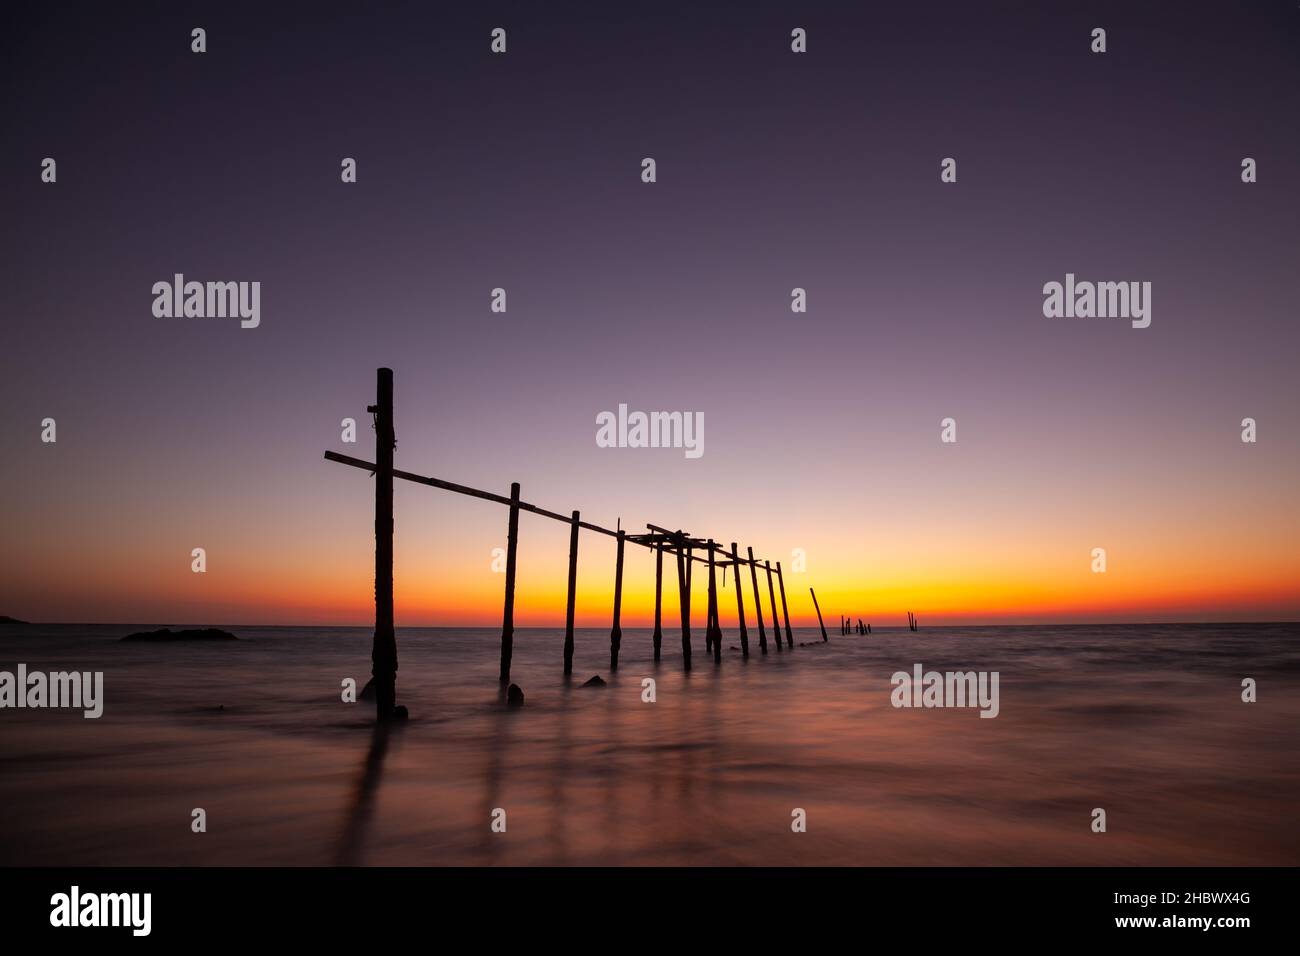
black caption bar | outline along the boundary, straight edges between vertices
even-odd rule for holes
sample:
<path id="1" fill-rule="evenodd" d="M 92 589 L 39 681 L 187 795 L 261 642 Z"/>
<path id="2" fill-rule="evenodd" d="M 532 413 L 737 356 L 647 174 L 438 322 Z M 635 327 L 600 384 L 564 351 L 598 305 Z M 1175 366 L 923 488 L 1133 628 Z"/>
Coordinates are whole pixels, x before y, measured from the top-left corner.
<path id="1" fill-rule="evenodd" d="M 1044 930 L 1074 937 L 1186 942 L 1198 938 L 1228 945 L 1286 925 L 1284 910 L 1295 869 L 1049 869 L 711 869 L 303 869 L 225 868 L 193 869 L 0 869 L 0 913 L 6 938 L 74 939 L 79 946 L 262 942 L 392 944 L 401 939 L 443 942 L 470 936 L 527 946 L 560 934 L 609 942 L 634 936 L 672 940 L 683 920 L 737 939 L 836 934 L 868 941 L 989 938 L 991 932 L 1008 941 L 1040 938 Z"/>

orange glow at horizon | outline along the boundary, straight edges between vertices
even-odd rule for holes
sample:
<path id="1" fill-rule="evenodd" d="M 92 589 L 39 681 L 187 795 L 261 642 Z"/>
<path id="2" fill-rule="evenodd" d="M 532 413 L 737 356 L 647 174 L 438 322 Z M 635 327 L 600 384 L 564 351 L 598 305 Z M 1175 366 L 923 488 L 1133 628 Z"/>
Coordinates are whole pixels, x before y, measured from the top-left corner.
<path id="1" fill-rule="evenodd" d="M 879 627 L 904 626 L 908 610 L 926 624 L 1064 623 L 1094 621 L 1300 620 L 1300 525 L 1282 461 L 1242 499 L 1223 492 L 1245 481 L 1242 461 L 1219 465 L 1227 474 L 1194 472 L 1201 484 L 1159 484 L 1139 468 L 1118 477 L 1049 459 L 1032 479 L 1002 464 L 971 462 L 957 485 L 926 458 L 920 451 L 907 466 L 922 478 L 887 470 L 870 476 L 870 493 L 852 471 L 817 472 L 812 495 L 772 483 L 734 487 L 735 475 L 748 473 L 720 453 L 671 478 L 637 471 L 634 456 L 619 479 L 575 490 L 569 470 L 526 485 L 525 499 L 547 506 L 581 497 L 594 505 L 582 518 L 609 527 L 644 530 L 643 514 L 673 513 L 696 536 L 736 528 L 760 560 L 782 561 L 791 623 L 802 628 L 817 625 L 808 586 L 815 588 L 828 629 L 844 614 Z M 25 546 L 0 555 L 0 613 L 35 621 L 157 623 L 369 625 L 373 620 L 373 521 L 367 477 L 361 472 L 309 458 L 302 466 L 306 490 L 260 495 L 259 474 L 230 473 L 230 488 L 197 510 L 184 494 L 158 495 L 147 474 L 109 489 L 124 496 L 140 487 L 155 493 L 118 510 L 56 486 L 76 481 L 65 472 L 38 476 L 63 505 L 55 528 L 39 509 L 14 514 L 7 532 Z M 504 507 L 399 482 L 395 544 L 395 616 L 400 626 L 501 626 L 504 575 L 493 569 L 493 549 L 505 547 Z M 562 627 L 566 612 L 568 526 L 524 513 L 521 517 L 515 626 Z M 576 625 L 608 628 L 612 622 L 615 543 L 608 537 L 584 531 L 580 539 Z M 655 560 L 651 550 L 627 544 L 621 624 L 629 628 L 653 625 Z M 662 615 L 666 631 L 679 627 L 675 561 L 665 556 Z M 719 608 L 723 630 L 736 628 L 735 578 L 719 572 Z M 702 631 L 707 601 L 707 568 L 694 566 L 691 622 Z M 189 551 L 197 545 L 207 549 L 208 572 L 191 574 Z M 752 582 L 742 568 L 746 621 L 756 624 Z M 1091 573 L 1091 548 L 1107 549 L 1107 573 Z M 758 580 L 764 620 L 772 622 L 766 575 Z M 793 570 L 795 548 L 807 554 L 807 571 Z M 629 517 L 624 499 L 652 503 Z M 450 477 L 486 484 L 474 473 Z"/>
<path id="2" fill-rule="evenodd" d="M 989 564 L 953 552 L 939 562 L 900 550 L 890 568 L 864 567 L 857 572 L 811 569 L 803 574 L 785 568 L 785 589 L 791 623 L 798 628 L 818 625 L 808 587 L 814 587 L 828 628 L 833 632 L 841 613 L 883 627 L 904 626 L 909 609 L 925 625 L 1183 620 L 1285 620 L 1297 618 L 1299 567 L 1290 555 L 1260 555 L 1225 568 L 1199 566 L 1193 553 L 1174 558 L 1147 555 L 1129 558 L 1112 548 L 1106 574 L 1092 574 L 1089 554 L 1038 555 L 1011 566 L 1004 556 L 978 553 Z M 214 560 L 204 576 L 156 567 L 147 602 L 132 594 L 140 579 L 111 565 L 94 579 L 81 580 L 83 601 L 114 609 L 95 618 L 129 622 L 366 625 L 373 621 L 373 558 L 363 548 L 349 555 L 316 556 L 318 564 L 247 567 L 230 571 Z M 474 567 L 458 566 L 443 556 L 398 551 L 394 577 L 397 626 L 501 626 L 504 574 L 492 571 L 490 549 L 484 549 Z M 565 541 L 552 559 L 521 547 L 515 598 L 516 627 L 563 627 L 565 615 L 567 545 Z M 575 622 L 578 627 L 609 627 L 612 622 L 614 560 L 612 543 L 589 547 L 585 535 L 580 550 Z M 654 615 L 654 560 L 651 551 L 627 545 L 622 602 L 623 627 L 652 627 Z M 665 556 L 661 620 L 666 631 L 677 631 L 680 622 L 675 561 Z M 735 577 L 717 572 L 719 612 L 724 631 L 736 628 Z M 696 564 L 692 581 L 692 624 L 702 635 L 707 605 L 707 566 Z M 753 584 L 747 569 L 742 569 L 743 598 L 748 626 L 756 627 Z M 762 616 L 771 627 L 771 606 L 765 571 L 758 571 Z M 42 589 L 34 574 L 28 596 L 42 598 Z M 781 588 L 773 575 L 778 615 L 782 615 Z M 852 555 L 844 555 L 844 567 L 853 567 Z M 66 620 L 92 620 L 73 613 Z"/>

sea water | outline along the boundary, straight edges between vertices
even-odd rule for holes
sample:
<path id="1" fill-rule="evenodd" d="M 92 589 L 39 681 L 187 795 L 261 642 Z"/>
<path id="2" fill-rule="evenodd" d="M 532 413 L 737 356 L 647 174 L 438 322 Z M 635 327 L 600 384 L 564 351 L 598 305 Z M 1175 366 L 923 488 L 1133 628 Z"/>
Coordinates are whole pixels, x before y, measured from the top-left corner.
<path id="1" fill-rule="evenodd" d="M 512 675 L 527 695 L 522 709 L 506 708 L 498 682 L 499 632 L 491 629 L 399 629 L 398 700 L 411 710 L 408 723 L 376 732 L 371 702 L 343 703 L 343 681 L 369 679 L 370 632 L 365 628 L 230 628 L 239 642 L 119 644 L 122 635 L 162 624 L 10 627 L 0 629 L 0 670 L 103 671 L 102 718 L 51 709 L 0 711 L 0 864 L 182 865 L 271 864 L 505 865 L 514 864 L 1137 864 L 1300 864 L 1300 646 L 1298 625 L 1111 625 L 888 629 L 821 642 L 817 629 L 796 629 L 796 649 L 760 655 L 753 631 L 749 661 L 740 658 L 736 628 L 725 628 L 720 665 L 694 640 L 694 669 L 683 672 L 679 632 L 664 633 L 662 662 L 654 664 L 649 630 L 624 630 L 618 672 L 610 673 L 608 630 L 578 630 L 573 680 L 562 678 L 562 629 L 517 630 Z M 1000 708 L 995 720 L 969 708 L 898 708 L 891 705 L 891 676 L 921 663 L 932 670 L 1000 673 Z M 1244 679 L 1255 681 L 1257 701 L 1242 701 Z M 1106 810 L 1106 832 L 1092 829 L 1096 808 Z M 207 829 L 194 832 L 195 809 L 203 809 Z M 608 681 L 604 687 L 580 686 L 595 673 Z"/>

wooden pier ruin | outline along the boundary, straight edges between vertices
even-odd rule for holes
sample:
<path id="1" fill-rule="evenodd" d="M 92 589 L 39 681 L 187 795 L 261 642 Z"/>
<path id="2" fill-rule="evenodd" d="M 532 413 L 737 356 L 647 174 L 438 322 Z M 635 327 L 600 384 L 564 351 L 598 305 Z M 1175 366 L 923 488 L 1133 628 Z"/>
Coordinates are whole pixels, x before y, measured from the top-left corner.
<path id="1" fill-rule="evenodd" d="M 610 671 L 617 671 L 622 640 L 621 613 L 625 545 L 629 543 L 655 552 L 656 573 L 653 651 L 655 663 L 661 660 L 663 561 L 665 553 L 676 561 L 683 665 L 688 672 L 692 668 L 691 601 L 692 572 L 696 563 L 708 568 L 708 601 L 705 643 L 716 665 L 721 663 L 722 632 L 717 592 L 717 571 L 733 570 L 742 658 L 751 656 L 740 569 L 749 566 L 761 655 L 769 652 L 758 581 L 760 567 L 766 575 L 773 634 L 778 652 L 783 649 L 781 619 L 777 615 L 776 596 L 779 585 L 786 650 L 795 648 L 780 561 L 757 560 L 751 547 L 742 558 L 734 541 L 726 550 L 713 539 L 692 536 L 684 531 L 647 524 L 645 533 L 630 534 L 620 526 L 613 530 L 581 520 L 578 509 L 566 515 L 523 501 L 519 482 L 512 483 L 508 496 L 394 468 L 393 370 L 384 367 L 377 370 L 377 403 L 366 408 L 374 417 L 376 452 L 372 462 L 326 450 L 325 459 L 371 472 L 375 478 L 375 629 L 371 663 L 379 721 L 406 717 L 406 709 L 396 704 L 397 655 L 393 599 L 393 483 L 395 478 L 501 504 L 509 508 L 499 678 L 503 685 L 509 682 L 513 650 L 516 561 L 520 512 L 526 512 L 570 525 L 563 673 L 571 676 L 574 647 L 574 619 L 579 531 L 588 531 L 613 537 L 617 541 L 610 651 Z"/>

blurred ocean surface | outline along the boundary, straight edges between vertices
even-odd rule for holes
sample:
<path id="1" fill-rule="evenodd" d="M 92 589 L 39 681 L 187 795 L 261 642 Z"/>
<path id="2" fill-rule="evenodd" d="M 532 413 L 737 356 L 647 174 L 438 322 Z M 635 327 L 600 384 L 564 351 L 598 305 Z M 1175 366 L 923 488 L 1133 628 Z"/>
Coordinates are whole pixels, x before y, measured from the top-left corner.
<path id="1" fill-rule="evenodd" d="M 665 632 L 662 663 L 653 664 L 649 630 L 625 630 L 618 672 L 608 672 L 608 630 L 579 630 L 573 681 L 562 678 L 562 629 L 522 629 L 516 633 L 512 678 L 527 694 L 523 709 L 507 710 L 497 681 L 499 631 L 488 629 L 399 629 L 398 695 L 412 719 L 386 733 L 374 731 L 371 702 L 341 703 L 342 679 L 369 679 L 369 629 L 229 626 L 238 643 L 119 644 L 121 635 L 158 625 L 0 626 L 0 670 L 103 670 L 105 711 L 97 721 L 70 710 L 0 710 L 0 865 L 454 864 L 1300 865 L 1300 624 L 890 628 L 822 643 L 816 629 L 796 629 L 794 651 L 775 652 L 741 661 L 735 627 L 724 629 L 724 660 L 716 667 L 696 633 L 693 672 L 683 673 L 679 633 Z M 919 662 L 928 670 L 1000 671 L 1000 716 L 981 720 L 976 709 L 894 709 L 889 677 Z M 1108 833 L 1090 831 L 1094 807 L 1106 809 Z M 1245 676 L 1258 682 L 1258 703 L 1240 700 Z M 207 833 L 191 833 L 191 810 L 207 811 Z M 807 833 L 790 830 L 794 807 L 807 811 Z M 641 702 L 644 677 L 656 680 L 656 703 Z M 506 810 L 506 833 L 489 828 L 496 808 Z M 580 686 L 597 672 L 609 682 L 603 689 Z"/>

